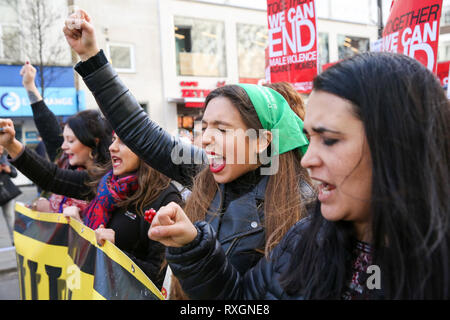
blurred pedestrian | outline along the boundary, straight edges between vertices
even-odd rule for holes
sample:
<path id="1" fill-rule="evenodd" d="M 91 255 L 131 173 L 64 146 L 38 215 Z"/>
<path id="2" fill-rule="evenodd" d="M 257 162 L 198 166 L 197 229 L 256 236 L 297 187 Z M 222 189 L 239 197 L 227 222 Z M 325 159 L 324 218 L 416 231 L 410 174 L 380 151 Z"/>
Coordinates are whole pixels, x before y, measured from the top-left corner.
<path id="1" fill-rule="evenodd" d="M 2 208 L 3 213 L 11 241 L 13 244 L 13 236 L 15 213 L 15 198 L 22 193 L 18 187 L 14 183 L 11 179 L 17 177 L 17 172 L 15 168 L 8 162 L 6 153 L 4 153 L 4 148 L 0 144 L 0 205 Z"/>

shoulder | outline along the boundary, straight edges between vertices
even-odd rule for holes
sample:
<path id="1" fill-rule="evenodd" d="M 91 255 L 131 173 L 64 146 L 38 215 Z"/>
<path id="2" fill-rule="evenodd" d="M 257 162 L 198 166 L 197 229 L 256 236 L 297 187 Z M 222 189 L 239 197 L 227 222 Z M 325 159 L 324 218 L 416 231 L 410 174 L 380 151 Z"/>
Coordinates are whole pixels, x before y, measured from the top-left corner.
<path id="1" fill-rule="evenodd" d="M 177 187 L 172 183 L 170 183 L 168 188 L 167 188 L 159 195 L 158 199 L 161 201 L 162 205 L 165 205 L 171 202 L 175 202 L 179 204 L 180 204 L 182 203 L 182 199 L 181 194 Z"/>
<path id="2" fill-rule="evenodd" d="M 283 238 L 279 245 L 282 251 L 284 251 L 295 247 L 302 237 L 302 236 L 311 225 L 311 217 L 309 216 L 307 217 L 302 219 L 295 224 L 295 225 L 291 227 Z"/>
<path id="3" fill-rule="evenodd" d="M 159 208 L 168 204 L 171 202 L 175 202 L 182 205 L 183 201 L 181 195 L 177 187 L 171 183 L 170 183 L 168 187 L 159 194 L 159 195 L 150 205 L 146 206 L 145 210 L 152 208 L 156 210 L 160 209 Z"/>
<path id="4" fill-rule="evenodd" d="M 307 216 L 299 221 L 291 227 L 280 242 L 278 250 L 278 254 L 281 252 L 288 251 L 292 252 L 296 248 L 298 243 L 303 240 L 307 240 L 306 237 L 311 240 L 311 236 L 318 241 L 322 240 L 326 220 L 319 217 L 320 213 L 320 205 L 320 201 L 314 201 L 307 204 Z M 311 235 L 312 228 L 318 231 Z M 320 222 L 318 226 L 316 222 Z M 319 219 L 320 221 L 316 220 Z"/>

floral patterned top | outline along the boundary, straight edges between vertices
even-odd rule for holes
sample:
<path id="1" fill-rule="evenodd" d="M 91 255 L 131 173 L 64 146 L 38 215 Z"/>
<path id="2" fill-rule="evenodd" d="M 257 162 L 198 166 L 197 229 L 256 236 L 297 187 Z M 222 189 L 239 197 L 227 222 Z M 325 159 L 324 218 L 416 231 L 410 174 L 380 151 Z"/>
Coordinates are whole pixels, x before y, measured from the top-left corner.
<path id="1" fill-rule="evenodd" d="M 364 300 L 370 298 L 370 291 L 367 287 L 366 281 L 370 275 L 366 272 L 368 267 L 372 264 L 372 249 L 370 245 L 364 242 L 357 241 L 356 246 L 353 252 L 355 259 L 352 268 L 352 278 L 347 284 L 341 299 L 348 300 Z"/>

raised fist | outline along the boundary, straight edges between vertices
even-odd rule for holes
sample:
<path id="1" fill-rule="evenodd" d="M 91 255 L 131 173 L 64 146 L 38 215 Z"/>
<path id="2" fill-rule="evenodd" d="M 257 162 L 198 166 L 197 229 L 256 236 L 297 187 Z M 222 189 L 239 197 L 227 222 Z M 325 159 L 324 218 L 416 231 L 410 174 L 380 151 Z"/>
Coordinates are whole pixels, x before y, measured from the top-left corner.
<path id="1" fill-rule="evenodd" d="M 91 23 L 91 19 L 87 13 L 83 9 L 78 9 L 78 11 L 72 14 L 66 19 L 65 24 L 63 31 L 67 41 L 70 46 L 80 57 L 82 61 L 85 61 L 99 52 L 95 35 L 95 31 Z"/>
<path id="2" fill-rule="evenodd" d="M 33 88 L 35 88 L 36 69 L 27 61 L 25 65 L 21 68 L 20 74 L 22 77 L 22 83 L 25 88 L 25 89 L 29 90 Z"/>

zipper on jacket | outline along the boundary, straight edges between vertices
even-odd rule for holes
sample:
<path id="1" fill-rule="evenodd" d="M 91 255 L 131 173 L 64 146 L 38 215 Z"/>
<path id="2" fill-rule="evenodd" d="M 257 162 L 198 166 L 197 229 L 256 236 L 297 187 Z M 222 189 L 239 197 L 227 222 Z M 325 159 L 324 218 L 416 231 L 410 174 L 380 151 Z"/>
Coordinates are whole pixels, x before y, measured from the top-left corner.
<path id="1" fill-rule="evenodd" d="M 235 237 L 229 247 L 225 253 L 225 254 L 227 257 L 230 252 L 235 246 L 235 245 L 240 238 L 241 237 L 236 237 L 236 239 Z"/>

